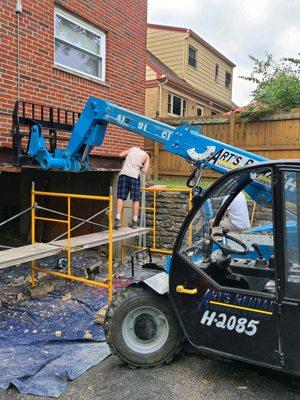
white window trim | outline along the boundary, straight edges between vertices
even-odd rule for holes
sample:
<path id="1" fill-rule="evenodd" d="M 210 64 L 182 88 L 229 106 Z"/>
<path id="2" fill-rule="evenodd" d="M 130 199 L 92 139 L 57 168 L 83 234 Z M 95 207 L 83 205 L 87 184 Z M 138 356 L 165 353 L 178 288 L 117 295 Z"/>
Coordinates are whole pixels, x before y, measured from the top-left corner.
<path id="1" fill-rule="evenodd" d="M 188 45 L 188 58 L 187 62 L 188 66 L 194 69 L 197 69 L 198 63 L 198 50 L 193 46 L 189 44 Z M 195 49 L 196 55 L 196 66 L 191 65 L 189 62 L 189 52 L 190 46 L 194 51 Z"/>
<path id="2" fill-rule="evenodd" d="M 81 19 L 59 8 L 55 7 L 54 12 L 54 50 L 55 48 L 56 33 L 55 30 L 55 19 L 56 15 L 62 16 L 64 18 L 78 25 L 100 37 L 101 37 L 100 54 L 95 53 L 82 48 L 59 38 L 58 39 L 66 43 L 83 50 L 85 52 L 97 57 L 101 59 L 102 63 L 102 72 L 101 77 L 89 74 L 71 67 L 62 64 L 55 61 L 54 63 L 54 67 L 58 67 L 65 70 L 68 70 L 72 73 L 94 80 L 105 83 L 106 67 L 106 33 L 103 31 L 92 26 Z M 54 61 L 55 59 L 55 53 L 54 55 Z"/>
<path id="3" fill-rule="evenodd" d="M 197 112 L 199 108 L 200 109 L 201 109 L 202 112 L 201 117 L 203 117 L 204 115 L 204 107 L 201 105 L 197 104 L 196 109 Z M 199 117 L 201 116 L 195 115 L 198 117 Z M 197 113 L 198 115 L 198 112 Z"/>
<path id="4" fill-rule="evenodd" d="M 171 109 L 173 109 L 173 102 L 174 96 L 175 96 L 181 99 L 181 106 L 180 115 L 172 113 L 173 112 L 169 113 L 168 111 L 168 115 L 176 117 L 184 117 L 183 114 L 183 102 L 185 99 L 186 103 L 186 107 L 185 111 L 187 116 L 188 105 L 188 101 L 187 99 L 180 96 L 176 94 L 168 92 L 168 97 L 170 94 L 171 98 Z M 168 107 L 169 102 L 168 100 L 167 105 Z"/>

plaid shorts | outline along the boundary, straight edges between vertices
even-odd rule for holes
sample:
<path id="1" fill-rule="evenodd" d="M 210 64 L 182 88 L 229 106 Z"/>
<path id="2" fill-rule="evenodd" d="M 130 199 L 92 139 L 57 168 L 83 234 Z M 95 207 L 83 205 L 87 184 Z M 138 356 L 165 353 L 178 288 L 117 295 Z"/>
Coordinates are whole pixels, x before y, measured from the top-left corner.
<path id="1" fill-rule="evenodd" d="M 139 201 L 140 199 L 140 178 L 138 177 L 137 179 L 132 177 L 127 176 L 122 174 L 123 175 L 120 175 L 118 179 L 117 194 L 117 198 L 119 199 L 126 200 L 128 196 L 129 191 L 131 200 L 135 201 Z"/>

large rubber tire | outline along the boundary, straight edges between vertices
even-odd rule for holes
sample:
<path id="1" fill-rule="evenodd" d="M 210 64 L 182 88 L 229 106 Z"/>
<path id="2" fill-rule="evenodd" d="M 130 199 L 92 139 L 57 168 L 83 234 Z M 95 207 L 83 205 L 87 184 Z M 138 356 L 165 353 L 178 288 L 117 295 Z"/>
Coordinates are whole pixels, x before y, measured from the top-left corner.
<path id="1" fill-rule="evenodd" d="M 179 353 L 183 339 L 183 335 L 177 318 L 167 298 L 156 294 L 146 287 L 137 287 L 131 286 L 126 289 L 115 296 L 107 311 L 105 318 L 104 327 L 107 341 L 113 354 L 116 354 L 122 361 L 135 368 L 138 367 L 144 368 L 154 366 L 160 366 L 165 363 L 168 363 Z"/>

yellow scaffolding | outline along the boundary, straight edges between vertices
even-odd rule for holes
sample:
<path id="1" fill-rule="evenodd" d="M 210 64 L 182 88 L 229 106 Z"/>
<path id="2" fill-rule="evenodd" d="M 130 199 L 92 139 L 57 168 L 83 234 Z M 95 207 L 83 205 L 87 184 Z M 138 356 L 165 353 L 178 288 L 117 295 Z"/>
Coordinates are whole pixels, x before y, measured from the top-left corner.
<path id="1" fill-rule="evenodd" d="M 113 283 L 113 200 L 112 191 L 111 187 L 109 196 L 103 196 L 85 195 L 61 193 L 36 191 L 33 182 L 31 193 L 31 243 L 36 244 L 36 221 L 41 221 L 39 220 L 64 224 L 67 226 L 67 247 L 64 249 L 67 253 L 67 273 L 53 271 L 48 269 L 41 268 L 36 266 L 36 261 L 31 261 L 32 272 L 31 270 L 32 286 L 36 286 L 36 272 L 42 272 L 59 278 L 68 279 L 72 281 L 79 282 L 107 289 L 108 293 L 108 301 L 112 301 Z M 77 199 L 101 201 L 108 201 L 108 232 L 108 259 L 107 278 L 102 281 L 95 281 L 85 278 L 79 277 L 72 275 L 71 260 L 71 199 Z M 35 208 L 36 202 L 36 197 L 43 196 L 66 198 L 67 202 L 67 219 L 60 219 L 37 216 Z"/>
<path id="2" fill-rule="evenodd" d="M 162 249 L 157 247 L 157 220 L 156 216 L 157 212 L 157 202 L 158 192 L 169 192 L 188 193 L 188 205 L 189 211 L 192 207 L 192 200 L 193 196 L 191 188 L 159 188 L 151 187 L 147 188 L 142 186 L 141 190 L 149 192 L 153 192 L 153 207 L 140 207 L 140 211 L 141 210 L 149 211 L 153 213 L 153 222 L 152 226 L 148 228 L 151 233 L 152 231 L 152 244 L 150 248 L 151 252 L 163 254 L 168 255 L 172 255 L 172 250 Z M 140 249 L 141 246 L 128 245 L 124 245 L 123 240 L 121 243 L 121 259 L 124 260 L 124 248 L 126 247 Z M 192 243 L 192 229 L 189 229 L 189 242 Z M 122 214 L 122 227 L 125 224 L 124 211 Z M 127 206 L 123 208 L 131 208 Z"/>

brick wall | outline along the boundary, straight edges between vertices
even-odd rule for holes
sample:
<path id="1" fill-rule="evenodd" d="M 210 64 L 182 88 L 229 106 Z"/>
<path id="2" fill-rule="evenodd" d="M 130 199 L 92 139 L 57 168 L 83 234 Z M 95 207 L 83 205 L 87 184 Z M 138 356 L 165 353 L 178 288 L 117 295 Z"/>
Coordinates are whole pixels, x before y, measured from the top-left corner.
<path id="1" fill-rule="evenodd" d="M 106 40 L 106 82 L 109 87 L 58 69 L 54 68 L 54 0 L 22 0 L 23 6 L 23 12 L 20 17 L 20 99 L 80 111 L 90 95 L 108 99 L 117 103 L 122 106 L 140 113 L 144 113 L 144 88 L 145 72 L 146 38 L 147 0 L 59 0 L 55 4 L 92 24 L 97 28 L 107 31 Z M 17 96 L 17 17 L 15 11 L 15 0 L 0 0 L 0 147 L 10 147 L 12 142 L 9 132 L 11 124 L 11 118 L 4 113 L 11 113 Z M 104 156 L 115 156 L 122 150 L 133 145 L 143 146 L 143 138 L 115 127 L 111 127 L 103 145 L 93 152 Z"/>

